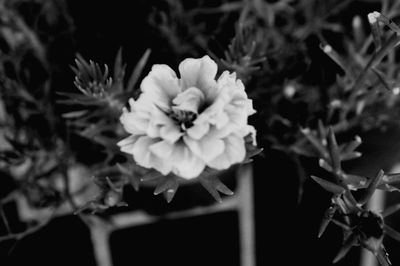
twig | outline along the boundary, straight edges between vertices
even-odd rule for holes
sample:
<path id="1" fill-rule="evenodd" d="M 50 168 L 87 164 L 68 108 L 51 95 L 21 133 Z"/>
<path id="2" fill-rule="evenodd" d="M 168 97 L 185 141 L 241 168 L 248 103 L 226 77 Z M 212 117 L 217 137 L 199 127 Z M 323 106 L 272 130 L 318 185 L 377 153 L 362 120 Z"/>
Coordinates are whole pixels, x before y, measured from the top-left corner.
<path id="1" fill-rule="evenodd" d="M 12 234 L 12 232 L 7 218 L 4 212 L 3 206 L 4 205 L 0 204 L 0 215 L 3 221 L 6 228 L 8 234 Z"/>

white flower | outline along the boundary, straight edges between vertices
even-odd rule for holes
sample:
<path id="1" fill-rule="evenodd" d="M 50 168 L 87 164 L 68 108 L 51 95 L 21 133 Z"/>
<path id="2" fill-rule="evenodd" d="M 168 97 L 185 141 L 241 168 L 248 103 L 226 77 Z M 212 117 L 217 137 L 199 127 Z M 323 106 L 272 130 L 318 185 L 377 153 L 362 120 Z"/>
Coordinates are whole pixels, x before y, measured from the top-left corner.
<path id="1" fill-rule="evenodd" d="M 130 110 L 125 108 L 120 119 L 126 131 L 132 135 L 118 143 L 122 151 L 133 155 L 135 161 L 140 165 L 146 168 L 154 168 L 165 175 L 171 172 L 185 179 L 191 179 L 199 176 L 206 166 L 219 170 L 226 169 L 233 164 L 242 162 L 246 154 L 244 137 L 250 133 L 254 135 L 255 131 L 253 127 L 247 124 L 248 116 L 255 112 L 252 106 L 252 102 L 247 96 L 242 82 L 236 78 L 236 74 L 225 71 L 216 81 L 217 64 L 207 56 L 198 59 L 188 58 L 179 65 L 180 78 L 177 77 L 175 72 L 167 65 L 154 65 L 150 73 L 144 79 L 141 84 L 142 93 L 137 100 L 129 99 Z"/>

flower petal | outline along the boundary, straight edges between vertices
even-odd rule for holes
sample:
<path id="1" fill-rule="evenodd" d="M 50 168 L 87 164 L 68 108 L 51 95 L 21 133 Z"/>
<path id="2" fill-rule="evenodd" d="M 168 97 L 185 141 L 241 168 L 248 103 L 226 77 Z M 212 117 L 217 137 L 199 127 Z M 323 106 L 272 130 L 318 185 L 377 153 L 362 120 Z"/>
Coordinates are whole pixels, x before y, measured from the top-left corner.
<path id="1" fill-rule="evenodd" d="M 171 166 L 168 161 L 158 157 L 151 152 L 150 146 L 159 141 L 156 139 L 145 136 L 143 136 L 138 138 L 138 139 L 134 145 L 132 151 L 133 157 L 137 164 L 146 168 L 154 168 L 160 172 L 164 175 L 168 174 L 171 170 Z"/>
<path id="2" fill-rule="evenodd" d="M 187 179 L 192 179 L 198 177 L 205 168 L 205 163 L 201 160 L 182 142 L 174 146 L 174 150 L 171 156 L 172 172 L 181 177 Z"/>
<path id="3" fill-rule="evenodd" d="M 120 118 L 120 120 L 125 130 L 129 133 L 134 134 L 136 135 L 145 133 L 147 129 L 148 125 L 148 119 L 147 119 L 142 116 L 142 117 L 132 112 L 124 111 Z"/>
<path id="4" fill-rule="evenodd" d="M 117 143 L 118 146 L 121 147 L 121 151 L 123 152 L 132 154 L 133 152 L 133 148 L 135 143 L 139 137 L 140 136 L 134 135 L 132 135 L 122 140 Z"/>
<path id="5" fill-rule="evenodd" d="M 212 160 L 222 153 L 224 151 L 225 145 L 223 140 L 216 138 L 210 134 L 207 135 L 199 140 L 194 140 L 188 137 L 184 137 L 185 142 L 193 153 L 204 161 L 207 162 Z"/>
<path id="6" fill-rule="evenodd" d="M 191 138 L 197 140 L 201 138 L 208 132 L 210 128 L 210 124 L 206 122 L 202 123 L 196 123 L 196 121 L 195 121 L 193 126 L 186 130 L 187 135 Z"/>
<path id="7" fill-rule="evenodd" d="M 151 168 L 152 167 L 150 158 L 151 154 L 149 148 L 150 144 L 151 145 L 158 141 L 154 139 L 147 136 L 142 136 L 137 139 L 137 140 L 132 149 L 132 154 L 134 158 L 135 161 L 140 165 L 147 168 Z"/>
<path id="8" fill-rule="evenodd" d="M 180 130 L 177 125 L 171 123 L 171 124 L 161 127 L 160 132 L 160 137 L 165 140 L 166 140 L 171 143 L 173 143 L 180 139 L 181 136 L 183 136 L 183 134 Z"/>
<path id="9" fill-rule="evenodd" d="M 197 114 L 200 106 L 204 101 L 204 95 L 202 91 L 195 87 L 191 87 L 177 95 L 177 97 L 173 100 L 174 108 L 184 111 L 190 111 Z"/>
<path id="10" fill-rule="evenodd" d="M 236 134 L 232 134 L 224 139 L 225 147 L 225 151 L 213 160 L 209 161 L 207 164 L 209 167 L 220 170 L 226 169 L 230 167 L 231 165 L 242 162 L 245 158 L 246 151 L 245 149 L 245 145 L 243 137 L 237 136 Z"/>
<path id="11" fill-rule="evenodd" d="M 173 151 L 174 147 L 174 145 L 166 141 L 160 141 L 150 146 L 150 151 L 155 155 L 163 159 L 168 158 L 170 157 Z"/>
<path id="12" fill-rule="evenodd" d="M 205 56 L 199 59 L 189 58 L 180 63 L 179 68 L 181 79 L 181 85 L 183 90 L 187 89 L 191 87 L 196 87 L 202 90 L 207 99 L 214 97 L 214 92 L 216 85 L 215 77 L 217 73 L 217 65 L 209 56 Z"/>
<path id="13" fill-rule="evenodd" d="M 154 104 L 163 110 L 169 110 L 170 108 L 171 102 L 181 90 L 179 86 L 179 81 L 175 73 L 169 66 L 165 65 L 154 65 L 150 73 L 143 80 L 141 84 L 141 89 L 143 93 L 140 97 L 146 98 L 153 102 Z"/>

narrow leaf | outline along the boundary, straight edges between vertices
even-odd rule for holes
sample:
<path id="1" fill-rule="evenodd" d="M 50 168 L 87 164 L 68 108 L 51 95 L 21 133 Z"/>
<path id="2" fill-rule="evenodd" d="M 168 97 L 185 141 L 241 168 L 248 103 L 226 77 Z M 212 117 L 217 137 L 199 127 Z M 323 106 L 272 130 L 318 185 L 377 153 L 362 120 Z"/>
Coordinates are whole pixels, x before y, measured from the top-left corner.
<path id="1" fill-rule="evenodd" d="M 342 187 L 336 184 L 326 180 L 320 178 L 315 176 L 311 176 L 311 178 L 326 190 L 334 194 L 341 194 L 345 192 L 345 188 Z"/>
<path id="2" fill-rule="evenodd" d="M 326 158 L 328 157 L 325 146 L 322 143 L 310 130 L 311 129 L 305 128 L 307 129 L 302 129 L 300 130 L 301 132 L 312 145 L 317 149 L 320 154 L 321 157 Z"/>
<path id="3" fill-rule="evenodd" d="M 398 204 L 396 204 L 389 207 L 382 212 L 382 216 L 385 217 L 389 216 L 395 213 L 400 210 L 400 203 Z"/>
<path id="4" fill-rule="evenodd" d="M 159 183 L 155 189 L 154 194 L 155 195 L 157 195 L 161 193 L 164 193 L 164 195 L 168 203 L 171 201 L 175 194 L 178 188 L 179 184 L 179 182 L 177 178 L 169 176 L 170 177 L 166 177 L 160 184 Z"/>
<path id="5" fill-rule="evenodd" d="M 221 202 L 222 202 L 222 200 L 218 192 L 218 191 L 226 195 L 233 195 L 234 193 L 227 187 L 215 176 L 203 176 L 199 178 L 200 182 L 207 191 L 213 196 L 216 201 Z"/>
<path id="6" fill-rule="evenodd" d="M 353 152 L 358 146 L 362 144 L 362 139 L 358 136 L 356 136 L 354 140 L 348 143 L 347 143 L 341 147 L 340 148 L 340 152 L 341 154 L 345 154 Z"/>
<path id="7" fill-rule="evenodd" d="M 178 189 L 179 185 L 179 184 L 180 183 L 176 182 L 172 184 L 172 186 L 163 192 L 165 198 L 168 203 L 170 203 L 172 200 Z"/>
<path id="8" fill-rule="evenodd" d="M 335 204 L 334 206 L 330 206 L 325 212 L 324 217 L 321 223 L 318 234 L 318 238 L 320 238 L 323 234 L 325 231 L 327 227 L 331 221 L 337 209 L 337 207 Z"/>
<path id="9" fill-rule="evenodd" d="M 333 263 L 337 263 L 339 261 L 350 251 L 351 247 L 357 244 L 357 235 L 355 234 L 351 234 L 347 239 L 342 247 L 336 256 L 333 260 Z"/>
<path id="10" fill-rule="evenodd" d="M 146 64 L 148 59 L 151 52 L 151 50 L 149 49 L 147 49 L 139 61 L 136 65 L 130 77 L 127 85 L 126 90 L 130 92 L 134 90 L 134 86 L 136 85 L 143 70 Z"/>
<path id="11" fill-rule="evenodd" d="M 400 233 L 398 231 L 387 225 L 385 225 L 384 228 L 385 234 L 395 240 L 399 242 L 400 242 Z"/>
<path id="12" fill-rule="evenodd" d="M 375 253 L 377 259 L 379 262 L 381 266 L 391 266 L 392 264 L 389 259 L 387 252 L 383 249 L 382 249 L 378 251 L 376 255 Z"/>
<path id="13" fill-rule="evenodd" d="M 158 179 L 162 177 L 163 177 L 165 176 L 160 173 L 160 172 L 153 170 L 151 170 L 149 171 L 141 177 L 140 181 L 152 181 Z"/>
<path id="14" fill-rule="evenodd" d="M 333 129 L 330 127 L 328 131 L 328 135 L 327 139 L 328 143 L 328 148 L 331 160 L 331 164 L 332 168 L 335 173 L 340 172 L 341 168 L 341 163 L 340 158 L 339 149 Z"/>
<path id="15" fill-rule="evenodd" d="M 362 196 L 359 201 L 359 203 L 363 205 L 369 201 L 376 189 L 379 183 L 382 179 L 384 175 L 384 171 L 382 170 L 380 170 L 378 174 L 374 178 L 370 180 L 369 184 L 366 190 Z"/>

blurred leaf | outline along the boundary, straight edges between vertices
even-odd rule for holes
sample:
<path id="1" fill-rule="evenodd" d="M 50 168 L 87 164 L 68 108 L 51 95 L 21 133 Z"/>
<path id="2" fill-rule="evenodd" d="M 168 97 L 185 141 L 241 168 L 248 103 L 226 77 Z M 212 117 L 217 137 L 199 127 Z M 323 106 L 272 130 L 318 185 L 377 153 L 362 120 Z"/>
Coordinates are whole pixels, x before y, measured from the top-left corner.
<path id="1" fill-rule="evenodd" d="M 336 213 L 337 207 L 338 206 L 334 205 L 332 206 L 331 206 L 325 211 L 323 220 L 321 223 L 320 228 L 318 234 L 318 238 L 320 238 L 323 234 L 325 231 L 327 227 L 331 221 L 335 213 Z"/>
<path id="2" fill-rule="evenodd" d="M 136 65 L 131 75 L 127 84 L 126 91 L 129 93 L 133 92 L 134 88 L 136 85 L 144 68 L 145 67 L 151 52 L 151 50 L 149 49 L 147 49 L 139 61 Z"/>
<path id="3" fill-rule="evenodd" d="M 227 187 L 214 175 L 208 175 L 206 176 L 201 176 L 200 175 L 199 180 L 202 185 L 213 197 L 217 202 L 222 202 L 222 199 L 218 192 L 220 192 L 226 195 L 232 195 L 235 193 L 232 191 Z"/>
<path id="4" fill-rule="evenodd" d="M 154 195 L 159 195 L 157 194 L 163 193 L 168 203 L 172 200 L 179 186 L 179 182 L 177 177 L 170 176 L 166 176 L 156 187 L 154 191 Z"/>
<path id="5" fill-rule="evenodd" d="M 336 195 L 337 195 L 341 194 L 345 192 L 345 189 L 342 187 L 336 184 L 326 180 L 320 178 L 315 176 L 311 176 L 311 178 L 326 190 Z"/>
<path id="6" fill-rule="evenodd" d="M 336 256 L 333 260 L 333 263 L 337 263 L 339 261 L 350 251 L 351 247 L 356 245 L 358 241 L 357 236 L 357 235 L 353 233 L 346 239 L 342 247 Z"/>

